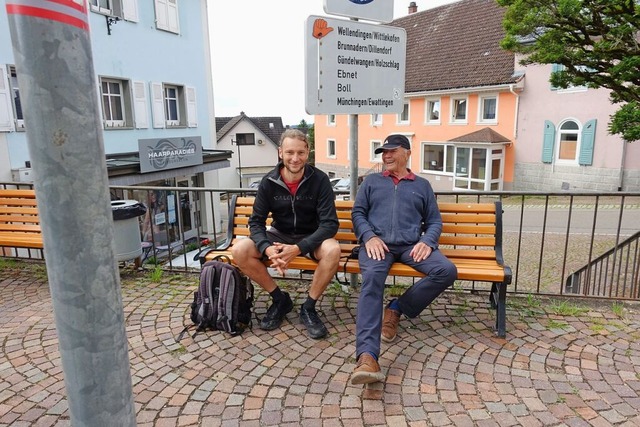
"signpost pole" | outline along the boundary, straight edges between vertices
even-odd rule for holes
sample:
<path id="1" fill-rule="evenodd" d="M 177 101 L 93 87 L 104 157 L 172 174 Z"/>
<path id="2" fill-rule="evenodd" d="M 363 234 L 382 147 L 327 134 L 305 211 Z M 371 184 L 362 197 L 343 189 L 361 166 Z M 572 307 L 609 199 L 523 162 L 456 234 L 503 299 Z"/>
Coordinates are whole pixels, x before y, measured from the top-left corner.
<path id="1" fill-rule="evenodd" d="M 45 259 L 72 426 L 135 426 L 136 422 L 119 276 L 115 254 L 114 231 L 93 61 L 86 0 L 7 0 L 6 6 L 25 120 L 29 152 L 35 175 L 35 188 L 43 235 Z"/>

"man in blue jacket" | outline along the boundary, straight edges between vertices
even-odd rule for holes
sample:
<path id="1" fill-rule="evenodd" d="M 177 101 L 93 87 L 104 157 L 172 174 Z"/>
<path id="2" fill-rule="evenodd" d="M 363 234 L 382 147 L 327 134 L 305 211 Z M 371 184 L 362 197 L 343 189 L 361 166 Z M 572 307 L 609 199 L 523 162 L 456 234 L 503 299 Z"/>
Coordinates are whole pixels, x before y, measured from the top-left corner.
<path id="1" fill-rule="evenodd" d="M 276 270 L 283 275 L 292 259 L 299 255 L 307 255 L 318 261 L 307 298 L 300 308 L 300 320 L 306 327 L 311 338 L 318 339 L 327 335 L 327 330 L 315 309 L 316 302 L 323 293 L 337 271 L 340 255 L 340 246 L 334 238 L 339 226 L 335 205 L 335 196 L 327 174 L 308 164 L 309 148 L 305 134 L 297 129 L 288 129 L 281 136 L 278 151 L 281 162 L 263 178 L 258 188 L 249 225 L 251 239 L 237 241 L 232 250 L 234 260 L 243 272 L 270 294 L 273 302 L 260 322 L 260 329 L 271 330 L 278 328 L 293 306 L 290 296 L 279 288 L 262 261 L 267 258 Z M 267 231 L 266 222 L 270 212 L 273 220 Z"/>
<path id="2" fill-rule="evenodd" d="M 378 363 L 380 353 L 381 339 L 391 343 L 396 339 L 399 320 L 402 314 L 414 318 L 456 280 L 457 274 L 456 266 L 438 250 L 438 242 L 442 229 L 442 220 L 431 185 L 427 180 L 414 174 L 407 166 L 411 148 L 409 140 L 403 135 L 395 134 L 387 137 L 383 145 L 375 150 L 376 154 L 381 152 L 385 172 L 370 175 L 365 179 L 357 194 L 352 214 L 354 229 L 361 246 L 358 258 L 362 277 L 362 285 L 357 308 L 356 325 L 356 351 L 357 363 L 351 378 L 351 384 L 363 384 L 381 381 L 385 378 Z M 391 301 L 383 311 L 384 286 L 391 264 L 397 261 L 402 262 L 427 275 L 413 285 L 398 298 Z"/>

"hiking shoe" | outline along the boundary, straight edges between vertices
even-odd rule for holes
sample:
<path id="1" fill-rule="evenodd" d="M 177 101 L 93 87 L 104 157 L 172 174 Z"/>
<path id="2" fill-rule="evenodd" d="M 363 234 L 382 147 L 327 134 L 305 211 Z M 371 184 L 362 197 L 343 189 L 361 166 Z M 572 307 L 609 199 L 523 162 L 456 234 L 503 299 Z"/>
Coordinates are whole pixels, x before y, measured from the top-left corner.
<path id="1" fill-rule="evenodd" d="M 279 327 L 286 316 L 293 308 L 292 300 L 287 292 L 283 292 L 284 297 L 277 303 L 274 302 L 269 308 L 260 323 L 260 329 L 265 330 L 273 330 Z"/>
<path id="2" fill-rule="evenodd" d="M 305 309 L 304 305 L 302 305 L 300 311 L 300 321 L 304 324 L 307 329 L 309 336 L 314 339 L 319 339 L 324 337 L 329 333 L 319 317 L 315 309 L 309 310 Z"/>
<path id="3" fill-rule="evenodd" d="M 357 364 L 351 377 L 351 384 L 366 384 L 384 381 L 385 377 L 381 370 L 377 361 L 370 353 L 362 353 L 358 359 Z"/>
<path id="4" fill-rule="evenodd" d="M 382 328 L 381 339 L 385 342 L 389 343 L 393 342 L 396 338 L 397 334 L 397 330 L 400 318 L 400 312 L 389 308 L 385 308 L 384 312 Z"/>

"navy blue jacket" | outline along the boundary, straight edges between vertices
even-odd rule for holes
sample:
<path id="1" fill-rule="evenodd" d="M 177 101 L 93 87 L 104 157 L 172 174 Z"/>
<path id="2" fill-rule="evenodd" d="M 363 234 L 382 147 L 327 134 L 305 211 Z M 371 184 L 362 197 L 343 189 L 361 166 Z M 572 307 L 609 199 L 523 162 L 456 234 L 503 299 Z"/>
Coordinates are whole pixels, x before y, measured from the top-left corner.
<path id="1" fill-rule="evenodd" d="M 438 242 L 442 229 L 442 221 L 441 216 L 432 187 L 426 179 L 415 175 L 415 180 L 401 179 L 397 185 L 390 176 L 384 176 L 381 172 L 367 176 L 357 193 L 352 214 L 352 219 L 355 233 L 360 242 L 365 243 L 374 236 L 381 238 L 386 244 L 399 245 L 411 245 L 422 241 L 434 249 L 438 249 Z"/>

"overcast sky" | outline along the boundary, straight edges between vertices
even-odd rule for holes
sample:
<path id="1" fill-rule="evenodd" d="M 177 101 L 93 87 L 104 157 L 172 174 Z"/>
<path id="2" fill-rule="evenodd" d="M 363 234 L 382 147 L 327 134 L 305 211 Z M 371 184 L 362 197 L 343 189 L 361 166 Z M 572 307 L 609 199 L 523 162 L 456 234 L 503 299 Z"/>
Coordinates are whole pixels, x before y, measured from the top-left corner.
<path id="1" fill-rule="evenodd" d="M 285 125 L 296 125 L 303 119 L 313 124 L 313 117 L 305 112 L 305 83 L 304 22 L 311 15 L 329 16 L 323 11 L 323 0 L 215 0 L 209 2 L 212 46 L 212 59 L 215 113 L 218 117 L 239 115 L 242 110 L 249 116 L 281 116 Z M 419 11 L 449 3 L 457 0 L 415 0 Z M 394 19 L 407 15 L 410 0 L 394 0 Z M 331 16 L 337 20 L 341 17 Z"/>

